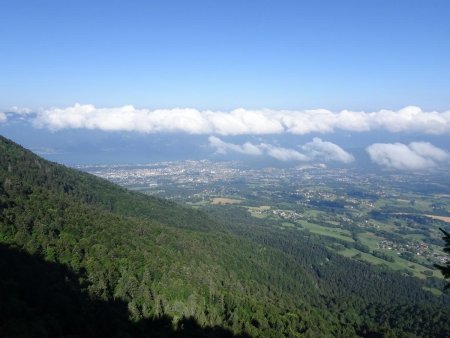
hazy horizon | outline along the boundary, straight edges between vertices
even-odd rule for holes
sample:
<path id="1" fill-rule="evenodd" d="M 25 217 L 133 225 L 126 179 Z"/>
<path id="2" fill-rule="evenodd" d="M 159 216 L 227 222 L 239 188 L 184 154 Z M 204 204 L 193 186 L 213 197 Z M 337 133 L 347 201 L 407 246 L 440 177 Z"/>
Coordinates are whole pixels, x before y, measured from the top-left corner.
<path id="1" fill-rule="evenodd" d="M 215 2 L 202 1 L 134 2 L 108 1 L 62 3 L 57 1 L 9 1 L 3 3 L 0 13 L 0 33 L 3 51 L 0 55 L 0 133 L 49 158 L 66 164 L 143 162 L 169 159 L 236 158 L 251 161 L 276 161 L 295 164 L 323 162 L 351 167 L 371 163 L 383 168 L 403 170 L 424 170 L 448 166 L 450 157 L 450 111 L 449 22 L 447 18 L 450 8 L 448 1 L 368 1 L 260 2 L 256 4 L 239 1 Z"/>

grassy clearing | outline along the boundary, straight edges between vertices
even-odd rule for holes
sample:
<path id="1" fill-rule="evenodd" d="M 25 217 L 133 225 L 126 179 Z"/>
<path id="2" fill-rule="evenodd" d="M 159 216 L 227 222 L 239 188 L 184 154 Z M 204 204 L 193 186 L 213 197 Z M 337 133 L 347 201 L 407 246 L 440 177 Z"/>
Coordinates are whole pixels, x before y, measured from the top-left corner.
<path id="1" fill-rule="evenodd" d="M 384 239 L 384 238 L 377 236 L 373 233 L 369 232 L 363 232 L 365 233 L 358 234 L 358 238 L 361 240 L 362 244 L 366 245 L 371 249 L 377 249 L 378 247 L 378 242 Z"/>
<path id="2" fill-rule="evenodd" d="M 319 210 L 313 209 L 307 209 L 303 214 L 305 215 L 303 216 L 315 218 L 319 216 L 320 215 L 327 215 L 327 213 Z"/>
<path id="3" fill-rule="evenodd" d="M 290 228 L 295 227 L 295 224 L 288 222 L 282 222 L 281 227 L 284 228 Z"/>
<path id="4" fill-rule="evenodd" d="M 439 273 L 421 265 L 416 263 L 413 263 L 398 257 L 397 255 L 393 254 L 391 255 L 395 258 L 395 262 L 389 262 L 377 257 L 376 257 L 369 253 L 365 253 L 358 250 L 354 248 L 348 248 L 336 252 L 343 256 L 351 258 L 355 258 L 356 254 L 361 256 L 357 259 L 373 264 L 378 265 L 385 265 L 394 270 L 398 270 L 407 271 L 411 272 L 414 276 L 421 279 L 425 279 L 427 276 L 423 274 L 423 271 L 431 271 L 435 277 L 442 278 L 442 277 Z"/>
<path id="5" fill-rule="evenodd" d="M 377 220 L 371 219 L 370 222 L 375 225 L 377 229 L 379 229 L 387 231 L 396 232 L 397 228 L 393 223 L 394 222 L 389 220 L 385 222 L 384 223 Z"/>
<path id="6" fill-rule="evenodd" d="M 263 206 L 255 207 L 247 207 L 247 208 L 251 215 L 253 217 L 262 219 L 270 217 L 269 216 L 269 214 L 263 212 L 271 209 L 271 207 L 266 205 L 261 205 Z"/>
<path id="7" fill-rule="evenodd" d="M 402 208 L 411 208 L 411 207 L 419 211 L 425 211 L 430 209 L 430 203 L 426 201 L 412 197 L 411 200 L 401 199 L 397 199 L 392 201 L 395 203 L 391 203 L 390 202 L 391 206 L 396 206 Z"/>
<path id="8" fill-rule="evenodd" d="M 421 216 L 425 216 L 433 219 L 438 220 L 445 222 L 450 223 L 450 217 L 446 216 L 442 216 L 430 214 L 412 213 L 392 213 L 392 215 L 408 215 Z"/>
<path id="9" fill-rule="evenodd" d="M 234 204 L 238 204 L 243 202 L 242 200 L 230 198 L 220 197 L 215 197 L 217 198 L 213 198 L 211 202 L 212 205 L 225 205 Z"/>
<path id="10" fill-rule="evenodd" d="M 390 199 L 384 198 L 380 199 L 374 203 L 374 209 L 381 209 L 384 207 L 394 207 L 400 209 L 408 208 L 407 209 L 413 208 L 419 212 L 423 213 L 431 210 L 430 201 L 424 200 L 416 196 L 411 196 L 411 199 L 404 199 L 400 198 L 394 199 Z"/>
<path id="11" fill-rule="evenodd" d="M 408 234 L 403 236 L 409 240 L 414 241 L 424 241 L 422 240 L 426 237 L 424 235 L 420 234 Z"/>
<path id="12" fill-rule="evenodd" d="M 322 226 L 302 220 L 297 223 L 303 228 L 308 230 L 313 233 L 325 236 L 327 236 L 335 238 L 346 241 L 353 242 L 353 240 L 349 231 L 347 230 L 342 229 L 338 228 L 331 228 Z"/>
<path id="13" fill-rule="evenodd" d="M 440 296 L 443 294 L 442 291 L 436 288 L 424 287 L 426 286 L 422 287 L 422 289 L 430 292 L 434 295 L 439 297 Z"/>

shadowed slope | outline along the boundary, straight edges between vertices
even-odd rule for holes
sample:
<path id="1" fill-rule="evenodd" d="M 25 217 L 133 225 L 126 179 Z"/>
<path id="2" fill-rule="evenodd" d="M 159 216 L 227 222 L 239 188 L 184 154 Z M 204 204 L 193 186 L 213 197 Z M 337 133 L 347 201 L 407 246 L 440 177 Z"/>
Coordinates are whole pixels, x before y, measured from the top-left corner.
<path id="1" fill-rule="evenodd" d="M 47 262 L 37 255 L 30 255 L 16 248 L 0 245 L 0 313 L 0 337 L 7 337 L 146 337 L 248 337 L 244 335 L 233 335 L 231 331 L 218 327 L 202 327 L 192 318 L 184 318 L 174 326 L 170 317 L 165 315 L 152 319 L 145 319 L 135 322 L 129 320 L 129 314 L 127 304 L 119 300 L 106 301 L 98 299 L 90 299 L 86 289 L 78 281 L 80 276 L 69 270 L 66 266 L 56 263 Z"/>

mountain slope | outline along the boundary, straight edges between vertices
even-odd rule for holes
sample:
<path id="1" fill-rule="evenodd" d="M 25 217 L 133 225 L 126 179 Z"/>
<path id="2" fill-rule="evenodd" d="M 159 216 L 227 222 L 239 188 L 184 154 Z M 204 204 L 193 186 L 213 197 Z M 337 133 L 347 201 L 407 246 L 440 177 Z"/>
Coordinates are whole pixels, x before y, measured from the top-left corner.
<path id="1" fill-rule="evenodd" d="M 249 309 L 268 308 L 264 313 L 258 314 L 264 318 L 272 312 L 281 323 L 292 318 L 284 319 L 281 311 L 295 310 L 294 302 L 286 300 L 287 304 L 277 304 L 284 285 L 300 290 L 312 290 L 313 282 L 307 278 L 296 280 L 285 273 L 296 263 L 287 261 L 286 266 L 271 272 L 271 264 L 282 258 L 280 254 L 254 253 L 254 247 L 235 237 L 221 231 L 211 230 L 213 222 L 200 212 L 183 208 L 171 202 L 127 191 L 104 180 L 46 161 L 8 140 L 1 138 L 0 143 L 0 197 L 0 240 L 4 243 L 21 247 L 30 253 L 42 255 L 48 261 L 63 263 L 80 275 L 86 285 L 90 296 L 101 300 L 121 299 L 128 303 L 131 317 L 136 320 L 146 317 L 156 317 L 167 314 L 176 320 L 183 317 L 193 316 L 203 325 L 224 325 L 224 318 L 230 318 L 228 325 L 236 331 L 259 331 L 252 325 L 244 326 L 253 319 Z M 268 290 L 269 276 L 283 281 L 282 285 Z M 300 325 L 300 318 L 295 321 Z"/>
<path id="2" fill-rule="evenodd" d="M 224 327 L 235 333 L 245 333 L 255 336 L 352 336 L 374 333 L 433 335 L 445 333 L 450 329 L 444 319 L 449 313 L 446 303 L 421 289 L 422 284 L 418 281 L 333 255 L 324 246 L 309 239 L 290 239 L 263 232 L 244 224 L 226 228 L 213 221 L 200 212 L 182 207 L 172 202 L 131 192 L 96 177 L 46 161 L 7 139 L 0 137 L 0 242 L 6 249 L 0 252 L 2 256 L 17 247 L 29 254 L 43 258 L 46 262 L 66 267 L 67 280 L 78 280 L 82 298 L 98 303 L 120 302 L 126 304 L 131 322 L 138 323 L 169 317 L 175 324 L 192 317 L 201 327 Z M 62 320 L 41 304 L 40 312 L 48 313 L 47 320 L 37 323 L 32 317 L 20 318 L 15 326 L 0 317 L 0 333 L 10 329 L 8 336 L 28 335 L 20 330 L 33 324 L 49 336 L 75 334 L 68 325 L 55 331 L 51 328 Z M 35 308 L 30 301 L 11 297 L 3 306 L 12 308 L 20 303 L 23 309 Z M 412 308 L 420 314 L 421 323 L 409 323 L 407 319 Z M 23 284 L 26 279 L 13 274 L 11 282 L 2 281 L 3 285 Z M 70 301 L 79 294 L 65 293 L 60 302 Z M 90 311 L 86 311 L 87 322 L 94 326 Z M 128 327 L 125 331 L 131 336 L 138 334 Z M 114 320 L 114 313 L 106 312 L 108 320 Z M 124 322 L 122 312 L 118 322 Z M 82 335 L 92 332 L 87 328 Z"/>
<path id="3" fill-rule="evenodd" d="M 154 221 L 162 221 L 172 225 L 190 227 L 194 226 L 199 229 L 208 229 L 210 221 L 197 211 L 183 208 L 170 201 L 132 192 L 91 175 L 43 160 L 29 151 L 2 137 L 0 141 L 1 148 L 0 155 L 0 169 L 7 180 L 5 184 L 13 186 L 16 180 L 20 181 L 20 185 L 30 187 L 38 186 L 42 189 L 65 195 L 78 201 L 99 207 L 105 210 L 119 213 L 128 216 L 138 216 L 142 218 L 150 218 Z"/>

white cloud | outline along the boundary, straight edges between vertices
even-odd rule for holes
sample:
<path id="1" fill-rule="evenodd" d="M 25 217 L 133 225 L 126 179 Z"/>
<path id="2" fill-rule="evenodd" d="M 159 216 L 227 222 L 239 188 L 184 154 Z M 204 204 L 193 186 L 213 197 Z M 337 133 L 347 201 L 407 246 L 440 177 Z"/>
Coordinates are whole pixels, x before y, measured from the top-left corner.
<path id="1" fill-rule="evenodd" d="M 298 134 L 319 133 L 329 133 L 339 130 L 362 132 L 374 130 L 387 130 L 391 132 L 415 132 L 431 134 L 442 134 L 450 131 L 450 111 L 440 112 L 433 111 L 424 113 L 419 107 L 409 106 L 397 111 L 387 110 L 382 110 L 374 112 L 357 112 L 345 110 L 336 113 L 326 109 L 304 110 L 248 110 L 241 108 L 228 112 L 191 109 L 187 108 L 161 109 L 152 110 L 146 109 L 138 109 L 130 105 L 121 107 L 103 108 L 98 108 L 93 105 L 83 105 L 77 104 L 71 107 L 61 108 L 52 108 L 39 111 L 34 121 L 35 125 L 53 129 L 76 128 L 98 129 L 109 131 L 135 131 L 147 133 L 170 132 L 182 132 L 190 134 L 245 135 L 279 134 L 284 133 Z"/>
<path id="2" fill-rule="evenodd" d="M 280 147 L 275 146 L 267 144 L 261 144 L 259 147 L 265 150 L 265 151 L 269 156 L 281 161 L 309 161 L 310 159 L 309 157 L 293 149 L 291 149 Z"/>
<path id="3" fill-rule="evenodd" d="M 384 167 L 405 170 L 420 170 L 429 169 L 435 167 L 438 162 L 446 161 L 450 158 L 449 154 L 443 150 L 427 142 L 414 142 L 407 145 L 401 143 L 385 144 L 379 143 L 373 144 L 366 149 L 372 161 Z"/>
<path id="4" fill-rule="evenodd" d="M 9 117 L 15 116 L 22 120 L 30 121 L 30 120 L 34 122 L 36 115 L 31 109 L 24 107 L 13 106 L 8 109 L 6 109 L 2 111 L 0 111 L 0 123 L 5 122 L 8 118 Z"/>
<path id="5" fill-rule="evenodd" d="M 261 134 L 278 134 L 284 132 L 284 126 L 278 119 L 274 118 L 269 110 L 256 111 L 239 108 L 228 113 L 220 112 L 215 112 L 209 111 L 200 113 L 209 124 L 211 133 L 223 135 Z"/>
<path id="6" fill-rule="evenodd" d="M 63 109 L 56 108 L 40 112 L 35 121 L 36 126 L 46 126 L 52 129 L 76 128 L 97 129 L 109 131 L 136 131 L 149 133 L 166 132 L 184 132 L 192 134 L 201 134 L 208 133 L 210 129 L 209 123 L 204 118 L 200 112 L 194 109 L 182 109 L 160 110 L 149 111 L 144 109 L 140 110 L 130 105 L 116 108 L 97 108 L 92 105 L 77 105 Z"/>
<path id="7" fill-rule="evenodd" d="M 346 163 L 348 163 L 354 160 L 353 156 L 345 151 L 337 145 L 330 142 L 325 142 L 318 138 L 314 138 L 312 142 L 308 143 L 301 147 L 303 153 L 294 149 L 285 148 L 264 143 L 257 144 L 257 145 L 247 142 L 241 145 L 225 142 L 214 136 L 209 137 L 210 147 L 215 148 L 217 153 L 224 154 L 231 152 L 235 152 L 250 155 L 266 155 L 281 161 L 309 161 L 313 160 L 336 161 Z"/>
<path id="8" fill-rule="evenodd" d="M 21 115 L 26 115 L 32 113 L 32 110 L 30 108 L 24 107 L 13 106 L 9 109 L 8 113 L 9 112 L 15 113 Z"/>
<path id="9" fill-rule="evenodd" d="M 230 143 L 225 142 L 218 138 L 213 136 L 212 135 L 209 139 L 210 146 L 216 149 L 216 153 L 225 154 L 229 152 L 235 152 L 250 155 L 261 155 L 263 152 L 259 147 L 248 142 L 242 145 L 237 145 Z"/>
<path id="10" fill-rule="evenodd" d="M 448 159 L 449 158 L 449 154 L 445 151 L 444 150 L 434 146 L 431 144 L 427 142 L 413 142 L 409 144 L 409 148 L 419 155 L 419 156 L 431 158 L 432 160 L 439 161 L 444 161 Z"/>
<path id="11" fill-rule="evenodd" d="M 439 113 L 434 111 L 430 112 L 423 112 L 420 107 L 408 106 L 398 111 L 382 110 L 375 113 L 370 113 L 367 115 L 372 129 L 382 128 L 392 132 L 400 132 L 404 131 L 415 132 L 420 132 L 430 134 L 441 134 L 450 131 L 450 111 Z"/>
<path id="12" fill-rule="evenodd" d="M 301 147 L 310 157 L 316 159 L 320 159 L 328 161 L 335 161 L 345 163 L 349 163 L 354 161 L 354 157 L 350 154 L 334 143 L 323 141 L 319 138 L 314 138 L 312 142 L 307 143 Z"/>

